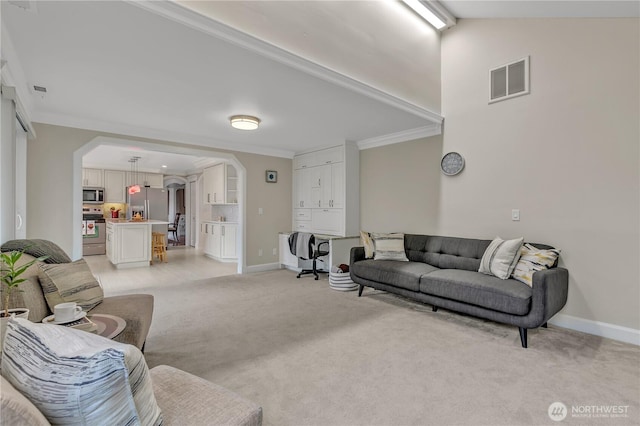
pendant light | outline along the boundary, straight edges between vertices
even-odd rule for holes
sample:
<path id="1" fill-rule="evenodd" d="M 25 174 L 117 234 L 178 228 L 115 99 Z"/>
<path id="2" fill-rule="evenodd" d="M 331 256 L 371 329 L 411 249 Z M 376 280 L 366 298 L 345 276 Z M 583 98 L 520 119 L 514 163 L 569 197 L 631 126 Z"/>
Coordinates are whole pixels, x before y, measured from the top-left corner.
<path id="1" fill-rule="evenodd" d="M 138 183 L 138 161 L 141 157 L 133 156 L 129 161 L 131 164 L 131 175 L 136 183 L 135 183 L 128 188 L 128 192 L 131 196 L 132 195 L 141 191 L 140 186 Z"/>

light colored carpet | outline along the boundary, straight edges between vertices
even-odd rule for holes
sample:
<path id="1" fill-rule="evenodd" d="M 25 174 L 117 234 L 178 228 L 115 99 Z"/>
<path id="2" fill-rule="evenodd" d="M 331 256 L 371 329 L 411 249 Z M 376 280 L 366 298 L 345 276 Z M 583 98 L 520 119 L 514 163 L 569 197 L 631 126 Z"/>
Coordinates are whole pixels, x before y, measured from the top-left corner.
<path id="1" fill-rule="evenodd" d="M 315 282 L 312 277 L 295 278 L 294 272 L 283 270 L 196 280 L 158 280 L 155 287 L 145 286 L 144 291 L 154 294 L 156 306 L 145 355 L 150 367 L 165 363 L 187 371 L 233 390 L 263 406 L 265 425 L 531 425 L 556 424 L 548 415 L 549 404 L 558 401 L 567 405 L 570 414 L 561 424 L 637 425 L 640 418 L 640 347 L 554 327 L 529 331 L 529 349 L 520 348 L 518 329 L 442 310 L 433 313 L 430 307 L 367 288 L 360 299 L 355 292 L 332 291 L 326 278 Z M 625 417 L 571 417 L 572 406 L 628 406 Z"/>

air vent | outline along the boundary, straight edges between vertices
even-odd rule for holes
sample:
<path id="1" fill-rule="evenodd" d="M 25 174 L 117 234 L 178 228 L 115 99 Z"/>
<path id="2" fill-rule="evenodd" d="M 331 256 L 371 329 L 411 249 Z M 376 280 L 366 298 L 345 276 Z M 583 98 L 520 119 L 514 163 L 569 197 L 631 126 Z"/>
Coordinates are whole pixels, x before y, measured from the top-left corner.
<path id="1" fill-rule="evenodd" d="M 12 5 L 33 13 L 37 13 L 37 11 L 36 2 L 32 0 L 9 0 L 8 3 Z"/>
<path id="2" fill-rule="evenodd" d="M 529 56 L 521 59 L 490 70 L 490 98 L 489 103 L 492 103 L 527 94 L 529 93 Z"/>
<path id="3" fill-rule="evenodd" d="M 45 93 L 47 92 L 47 91 L 46 87 L 34 85 L 34 87 L 33 85 L 34 91 Z"/>

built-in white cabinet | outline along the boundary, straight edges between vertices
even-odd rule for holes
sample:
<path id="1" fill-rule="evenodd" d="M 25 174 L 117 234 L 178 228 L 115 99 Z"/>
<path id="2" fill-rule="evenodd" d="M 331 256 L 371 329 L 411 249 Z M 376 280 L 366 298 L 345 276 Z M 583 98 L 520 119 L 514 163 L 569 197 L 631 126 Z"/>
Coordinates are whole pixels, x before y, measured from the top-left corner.
<path id="1" fill-rule="evenodd" d="M 236 241 L 238 225 L 224 222 L 211 222 L 207 221 L 201 223 L 201 237 L 203 240 L 203 248 L 205 255 L 217 260 L 229 262 L 233 261 L 237 261 L 237 246 Z"/>
<path id="2" fill-rule="evenodd" d="M 203 170 L 203 202 L 206 204 L 237 204 L 239 193 L 238 190 L 238 177 L 235 169 L 232 165 L 224 163 L 220 163 Z"/>
<path id="3" fill-rule="evenodd" d="M 293 191 L 293 230 L 302 232 L 321 233 L 332 235 L 345 236 L 359 235 L 359 154 L 357 146 L 351 142 L 339 146 L 294 156 Z"/>
<path id="4" fill-rule="evenodd" d="M 104 170 L 105 203 L 126 203 L 126 172 L 118 170 Z"/>
<path id="5" fill-rule="evenodd" d="M 146 186 L 154 188 L 164 188 L 164 174 L 154 173 L 137 172 L 139 173 L 126 172 L 126 185 L 124 186 L 129 186 L 137 184 L 142 186 Z"/>
<path id="6" fill-rule="evenodd" d="M 98 169 L 82 168 L 82 186 L 87 187 L 104 187 L 103 180 L 103 169 Z"/>

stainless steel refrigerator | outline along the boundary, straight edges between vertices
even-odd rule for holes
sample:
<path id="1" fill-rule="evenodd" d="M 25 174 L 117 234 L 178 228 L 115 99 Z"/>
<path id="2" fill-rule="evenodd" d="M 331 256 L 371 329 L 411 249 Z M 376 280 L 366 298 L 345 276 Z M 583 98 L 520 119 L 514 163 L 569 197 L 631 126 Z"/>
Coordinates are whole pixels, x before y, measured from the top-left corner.
<path id="1" fill-rule="evenodd" d="M 140 192 L 130 195 L 127 187 L 127 219 L 131 219 L 136 212 L 140 212 L 144 219 L 168 221 L 168 190 L 157 188 L 141 187 Z M 160 232 L 166 235 L 168 231 L 168 225 L 152 225 L 152 232 Z"/>

